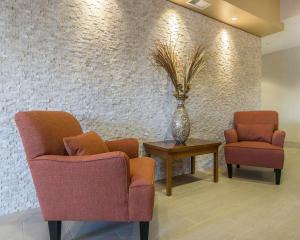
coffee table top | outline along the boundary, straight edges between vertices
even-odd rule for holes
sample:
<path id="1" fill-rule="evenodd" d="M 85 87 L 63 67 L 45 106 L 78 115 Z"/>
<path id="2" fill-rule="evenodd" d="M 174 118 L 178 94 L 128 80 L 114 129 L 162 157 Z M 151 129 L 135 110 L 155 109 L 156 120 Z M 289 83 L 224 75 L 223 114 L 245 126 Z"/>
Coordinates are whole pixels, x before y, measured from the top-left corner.
<path id="1" fill-rule="evenodd" d="M 192 138 L 187 140 L 185 144 L 176 144 L 175 140 L 170 140 L 154 142 L 150 142 L 144 143 L 145 148 L 152 149 L 169 152 L 178 152 L 187 151 L 189 150 L 201 148 L 216 147 L 220 146 L 222 143 L 218 141 L 203 140 L 201 139 Z"/>

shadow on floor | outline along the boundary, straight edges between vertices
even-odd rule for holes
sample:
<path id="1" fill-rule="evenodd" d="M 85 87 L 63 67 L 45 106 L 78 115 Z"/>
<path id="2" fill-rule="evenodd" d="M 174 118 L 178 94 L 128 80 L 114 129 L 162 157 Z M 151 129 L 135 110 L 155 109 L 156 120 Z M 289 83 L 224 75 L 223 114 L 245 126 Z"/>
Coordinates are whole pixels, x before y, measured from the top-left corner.
<path id="1" fill-rule="evenodd" d="M 239 167 L 241 168 L 237 168 L 234 164 L 233 169 L 233 178 L 237 178 L 243 181 L 248 182 L 258 182 L 262 184 L 266 184 L 270 185 L 271 184 L 275 184 L 275 176 L 274 169 L 256 167 L 242 166 Z M 221 172 L 222 176 L 227 177 L 227 170 L 223 172 Z"/>

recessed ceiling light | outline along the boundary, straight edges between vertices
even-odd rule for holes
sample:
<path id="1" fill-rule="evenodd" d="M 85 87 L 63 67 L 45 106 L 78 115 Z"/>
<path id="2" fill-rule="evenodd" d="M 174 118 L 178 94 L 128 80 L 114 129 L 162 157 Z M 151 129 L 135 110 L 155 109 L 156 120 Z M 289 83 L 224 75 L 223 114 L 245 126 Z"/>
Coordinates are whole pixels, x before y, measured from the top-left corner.
<path id="1" fill-rule="evenodd" d="M 204 0 L 191 0 L 187 1 L 187 4 L 189 4 L 201 10 L 205 10 L 207 8 L 211 5 L 210 3 Z"/>
<path id="2" fill-rule="evenodd" d="M 233 21 L 237 21 L 238 19 L 238 17 L 232 17 L 231 20 Z"/>

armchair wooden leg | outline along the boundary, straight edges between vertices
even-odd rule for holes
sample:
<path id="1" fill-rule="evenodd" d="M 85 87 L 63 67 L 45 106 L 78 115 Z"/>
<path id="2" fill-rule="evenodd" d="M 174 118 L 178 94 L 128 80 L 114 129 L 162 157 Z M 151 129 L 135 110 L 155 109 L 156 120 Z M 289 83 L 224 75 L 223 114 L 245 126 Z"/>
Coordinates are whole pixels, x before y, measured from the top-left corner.
<path id="1" fill-rule="evenodd" d="M 281 175 L 281 169 L 275 169 L 275 173 L 276 185 L 280 185 Z"/>
<path id="2" fill-rule="evenodd" d="M 61 240 L 61 226 L 62 222 L 60 221 L 48 221 L 48 225 L 50 237 L 50 240 Z"/>
<path id="3" fill-rule="evenodd" d="M 237 163 L 236 168 L 240 168 L 240 165 L 238 164 Z"/>
<path id="4" fill-rule="evenodd" d="M 230 178 L 232 178 L 232 164 L 227 164 L 228 176 Z"/>
<path id="5" fill-rule="evenodd" d="M 149 222 L 140 222 L 140 240 L 148 240 L 149 230 Z"/>

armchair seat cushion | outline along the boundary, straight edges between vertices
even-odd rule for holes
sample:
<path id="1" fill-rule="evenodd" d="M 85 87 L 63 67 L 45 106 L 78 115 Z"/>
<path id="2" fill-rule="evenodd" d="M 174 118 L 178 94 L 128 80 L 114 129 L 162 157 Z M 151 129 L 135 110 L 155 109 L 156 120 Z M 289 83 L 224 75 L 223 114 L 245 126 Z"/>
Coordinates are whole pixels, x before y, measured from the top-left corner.
<path id="1" fill-rule="evenodd" d="M 278 169 L 283 169 L 284 153 L 283 148 L 264 142 L 242 141 L 240 142 L 230 143 L 225 145 L 225 152 L 226 162 L 229 164 L 238 164 L 252 166 L 271 168 Z"/>

